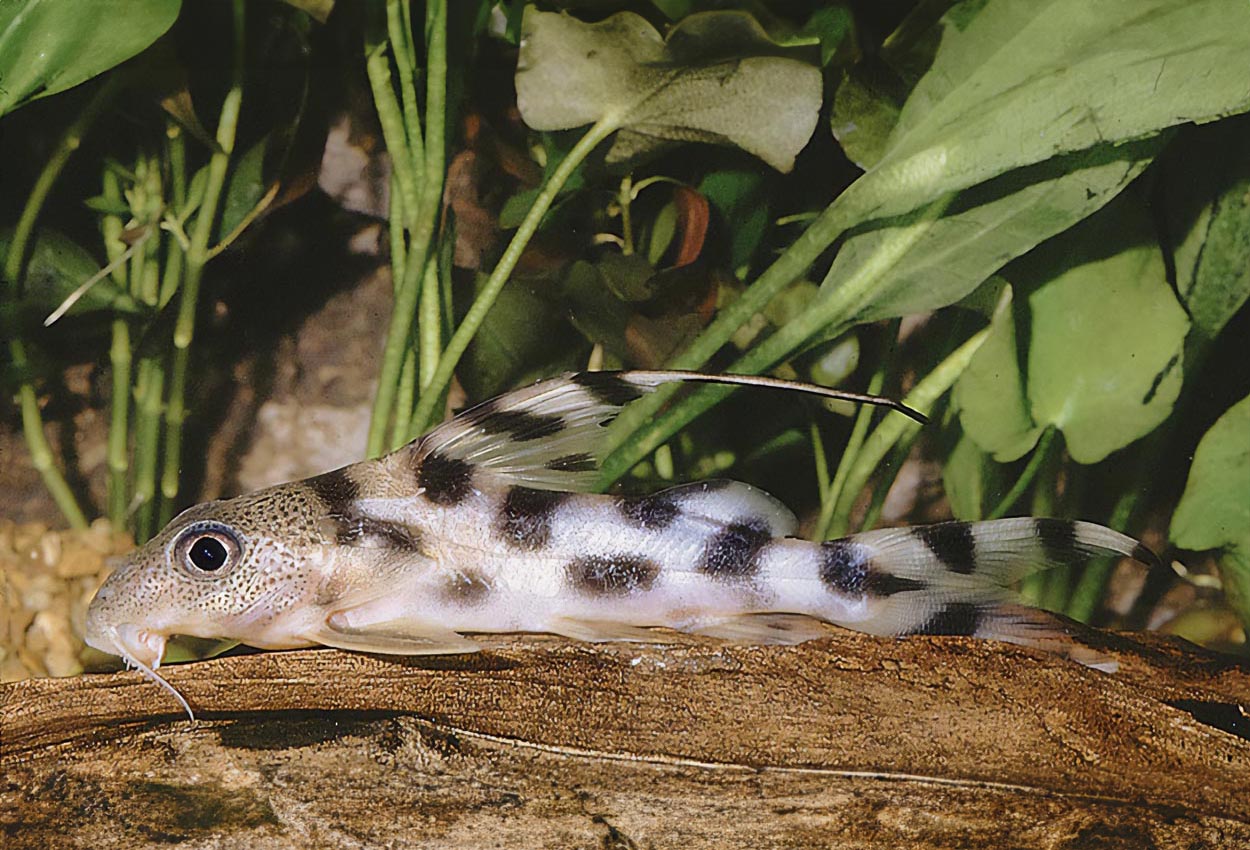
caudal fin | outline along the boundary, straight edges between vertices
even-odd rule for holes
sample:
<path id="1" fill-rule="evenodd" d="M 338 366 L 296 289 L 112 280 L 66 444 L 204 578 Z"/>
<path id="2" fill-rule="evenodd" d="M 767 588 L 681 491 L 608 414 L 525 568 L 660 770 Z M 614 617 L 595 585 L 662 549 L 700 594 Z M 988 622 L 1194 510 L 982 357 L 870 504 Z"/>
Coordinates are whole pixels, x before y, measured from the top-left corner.
<path id="1" fill-rule="evenodd" d="M 844 625 L 879 635 L 961 635 L 1000 640 L 1059 652 L 1091 666 L 1106 668 L 1104 660 L 1072 644 L 1061 620 L 1049 613 L 1017 604 L 1011 585 L 1032 572 L 1064 564 L 1078 564 L 1098 555 L 1126 556 L 1152 566 L 1160 563 L 1158 556 L 1134 539 L 1099 525 L 1078 521 L 1038 518 L 1014 518 L 980 522 L 948 522 L 932 525 L 876 530 L 822 543 L 821 579 L 835 592 L 863 594 L 865 618 Z"/>

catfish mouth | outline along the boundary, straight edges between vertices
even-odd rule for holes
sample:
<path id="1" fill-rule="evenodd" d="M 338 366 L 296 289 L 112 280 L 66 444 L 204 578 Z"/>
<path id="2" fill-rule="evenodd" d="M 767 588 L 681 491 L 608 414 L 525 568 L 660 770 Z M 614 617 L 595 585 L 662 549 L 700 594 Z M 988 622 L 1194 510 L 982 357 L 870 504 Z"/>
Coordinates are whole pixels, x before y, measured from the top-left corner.
<path id="1" fill-rule="evenodd" d="M 167 681 L 154 671 L 160 666 L 167 639 L 165 635 L 129 624 L 108 627 L 89 636 L 88 643 L 97 649 L 120 656 L 128 667 L 132 667 L 160 686 L 176 699 L 191 721 L 195 720 L 193 712 L 186 699 Z"/>

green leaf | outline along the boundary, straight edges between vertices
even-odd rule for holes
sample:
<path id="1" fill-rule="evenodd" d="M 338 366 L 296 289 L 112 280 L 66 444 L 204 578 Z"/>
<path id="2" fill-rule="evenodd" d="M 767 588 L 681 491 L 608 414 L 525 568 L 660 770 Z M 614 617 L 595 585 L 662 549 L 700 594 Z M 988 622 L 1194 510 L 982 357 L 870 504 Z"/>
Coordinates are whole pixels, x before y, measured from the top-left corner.
<path id="1" fill-rule="evenodd" d="M 977 521 L 983 519 L 1005 493 L 1007 488 L 1002 466 L 992 462 L 966 434 L 961 437 L 943 466 L 943 487 L 954 515 L 958 520 Z"/>
<path id="2" fill-rule="evenodd" d="M 1200 550 L 1237 546 L 1250 554 L 1250 395 L 1228 409 L 1202 438 L 1195 453 L 1185 490 L 1171 521 L 1170 538 L 1178 547 Z"/>
<path id="3" fill-rule="evenodd" d="M 870 321 L 937 309 L 964 298 L 1006 263 L 1075 224 L 1108 203 L 1143 170 L 1162 144 L 1159 138 L 1117 147 L 1104 146 L 1015 171 L 958 194 L 942 216 L 924 227 L 875 279 L 871 292 L 855 313 L 858 321 Z M 823 287 L 829 292 L 880 252 L 883 245 L 897 242 L 900 233 L 913 226 L 914 215 L 888 221 L 850 237 L 839 252 Z"/>
<path id="4" fill-rule="evenodd" d="M 481 399 L 491 397 L 508 388 L 546 376 L 575 368 L 579 359 L 584 357 L 585 348 L 578 345 L 561 309 L 525 282 L 514 280 L 499 295 L 456 373 L 472 399 Z M 477 282 L 480 288 L 487 277 L 480 275 Z"/>
<path id="5" fill-rule="evenodd" d="M 1094 463 L 1152 431 L 1170 413 L 1182 383 L 1182 350 L 1189 322 L 1167 281 L 1161 252 L 1153 240 L 1152 226 L 1135 198 L 1130 194 L 1067 233 L 1047 242 L 1003 272 L 1028 310 L 1013 310 L 1014 342 L 1001 324 L 993 327 L 992 339 L 975 357 L 969 371 L 977 377 L 959 390 L 962 427 L 980 446 L 1001 461 L 1014 460 L 1034 445 L 1041 426 L 1052 425 L 1063 432 L 1070 455 L 1077 463 Z M 1027 379 L 1020 376 L 1022 362 Z"/>
<path id="6" fill-rule="evenodd" d="M 822 66 L 829 65 L 839 50 L 854 42 L 854 18 L 851 9 L 847 6 L 839 3 L 818 8 L 802 27 L 801 35 L 813 37 L 820 43 Z"/>
<path id="7" fill-rule="evenodd" d="M 737 273 L 750 262 L 761 242 L 770 222 L 770 206 L 766 183 L 762 174 L 757 171 L 727 170 L 710 171 L 699 184 L 698 191 L 706 197 L 730 228 L 731 236 L 729 267 Z"/>
<path id="8" fill-rule="evenodd" d="M 1017 319 L 1012 289 L 1004 290 L 1003 301 L 992 320 L 988 337 L 955 386 L 954 397 L 965 433 L 983 450 L 1001 462 L 1016 460 L 1034 447 L 1043 429 L 1033 421 L 1025 394 L 1024 378 L 1018 360 L 1017 321 L 1027 325 L 1027 315 Z"/>
<path id="9" fill-rule="evenodd" d="M 38 325 L 81 285 L 98 274 L 101 268 L 91 253 L 58 231 L 44 228 L 39 230 L 32 240 L 22 296 L 16 307 L 23 323 Z M 106 275 L 91 285 L 68 311 L 67 315 L 80 315 L 105 309 L 136 310 L 133 301 Z M 0 235 L 0 256 L 7 255 L 12 234 L 11 230 Z"/>
<path id="10" fill-rule="evenodd" d="M 264 177 L 264 165 L 270 137 L 268 133 L 234 161 L 224 187 L 221 216 L 216 230 L 215 241 L 219 241 L 235 230 L 253 211 L 265 195 L 267 187 Z"/>
<path id="11" fill-rule="evenodd" d="M 1240 0 L 990 0 L 967 22 L 968 9 L 959 7 L 946 17 L 943 39 L 931 67 L 906 102 L 883 159 L 837 200 L 848 223 L 899 215 L 1010 170 L 1095 146 L 1143 138 L 1180 123 L 1208 121 L 1250 109 L 1250 88 L 1246 84 L 1246 56 L 1250 55 L 1250 5 Z"/>
<path id="12" fill-rule="evenodd" d="M 1207 340 L 1213 339 L 1250 296 L 1250 156 L 1250 120 L 1241 117 L 1190 132 L 1164 157 L 1164 201 L 1162 208 L 1169 222 L 1168 232 L 1178 239 L 1173 251 L 1177 288 L 1193 322 L 1195 333 Z"/>
<path id="13" fill-rule="evenodd" d="M 1197 448 L 1183 495 L 1171 520 L 1170 539 L 1179 547 L 1192 550 L 1223 549 L 1218 564 L 1229 601 L 1245 624 L 1250 628 L 1250 435 L 1250 395 L 1227 410 L 1203 437 Z"/>
<path id="14" fill-rule="evenodd" d="M 821 74 L 815 67 L 787 56 L 750 15 L 738 12 L 703 13 L 686 18 L 672 30 L 667 41 L 643 18 L 631 12 L 619 13 L 592 25 L 563 14 L 526 8 L 516 81 L 519 108 L 526 123 L 536 130 L 562 130 L 602 121 L 620 128 L 608 155 L 609 163 L 630 160 L 674 143 L 696 141 L 734 145 L 755 155 L 781 171 L 788 171 L 814 130 L 821 101 Z"/>
<path id="15" fill-rule="evenodd" d="M 835 92 L 830 119 L 831 130 L 847 157 L 858 166 L 866 170 L 871 169 L 884 156 L 889 139 L 900 115 L 900 107 L 889 94 L 883 83 L 862 66 L 856 66 L 845 73 Z"/>
<path id="16" fill-rule="evenodd" d="M 0 3 L 0 116 L 32 100 L 54 94 L 77 85 L 138 54 L 168 30 L 179 15 L 181 0 L 92 0 L 88 2 L 67 2 L 63 0 L 6 0 Z"/>

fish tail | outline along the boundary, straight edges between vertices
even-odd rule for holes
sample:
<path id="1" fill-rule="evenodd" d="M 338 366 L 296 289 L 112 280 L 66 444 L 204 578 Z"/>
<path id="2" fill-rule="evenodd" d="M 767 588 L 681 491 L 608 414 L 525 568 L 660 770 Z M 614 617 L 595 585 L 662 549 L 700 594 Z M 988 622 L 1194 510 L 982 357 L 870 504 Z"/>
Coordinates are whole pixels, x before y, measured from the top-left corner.
<path id="1" fill-rule="evenodd" d="M 1160 565 L 1159 558 L 1137 540 L 1105 527 L 1087 522 L 1029 517 L 976 522 L 955 522 L 871 531 L 820 544 L 820 576 L 841 616 L 827 617 L 831 622 L 879 635 L 961 635 L 998 640 L 1059 652 L 1091 666 L 1106 668 L 1108 662 L 1089 649 L 1074 645 L 1063 620 L 1050 613 L 1019 604 L 1010 586 L 1030 573 L 1060 565 L 1081 563 L 1095 556 L 1126 556 L 1150 565 Z"/>

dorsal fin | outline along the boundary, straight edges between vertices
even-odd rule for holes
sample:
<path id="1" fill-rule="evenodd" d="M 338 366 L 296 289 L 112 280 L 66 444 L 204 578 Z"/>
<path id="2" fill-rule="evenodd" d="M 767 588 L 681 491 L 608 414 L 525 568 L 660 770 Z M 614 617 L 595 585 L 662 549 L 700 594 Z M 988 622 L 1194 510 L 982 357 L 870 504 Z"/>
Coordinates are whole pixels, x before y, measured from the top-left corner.
<path id="1" fill-rule="evenodd" d="M 469 464 L 475 473 L 487 472 L 503 485 L 518 484 L 538 489 L 585 492 L 595 487 L 604 446 L 602 427 L 611 422 L 624 406 L 666 383 L 703 382 L 785 388 L 834 398 L 889 406 L 923 422 L 925 417 L 892 400 L 774 378 L 742 375 L 720 375 L 679 371 L 570 372 L 504 394 L 462 412 L 438 426 L 403 451 L 413 453 L 412 462 L 420 465 L 433 456 L 436 463 Z"/>
<path id="2" fill-rule="evenodd" d="M 507 393 L 466 410 L 433 429 L 411 446 L 416 464 L 424 464 L 431 458 L 471 465 L 475 473 L 487 472 L 506 485 L 520 484 L 537 489 L 583 491 L 593 488 L 602 456 L 603 429 L 624 406 L 656 388 L 662 381 L 639 378 L 628 372 L 585 372 L 560 375 Z"/>

